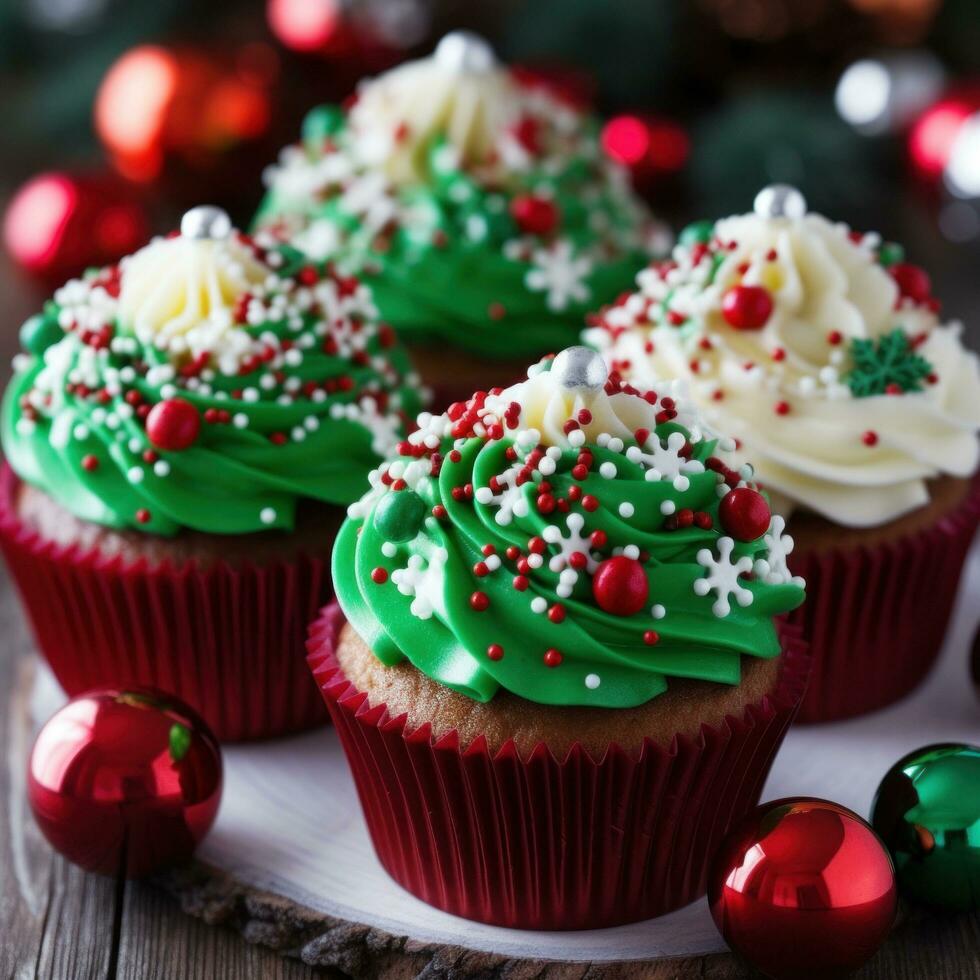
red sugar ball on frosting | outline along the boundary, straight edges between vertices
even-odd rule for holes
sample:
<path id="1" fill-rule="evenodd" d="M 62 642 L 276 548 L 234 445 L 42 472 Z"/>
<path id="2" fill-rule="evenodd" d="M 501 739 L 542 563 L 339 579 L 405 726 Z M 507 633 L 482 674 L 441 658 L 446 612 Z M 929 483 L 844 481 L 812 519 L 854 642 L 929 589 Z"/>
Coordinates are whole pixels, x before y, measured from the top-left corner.
<path id="1" fill-rule="evenodd" d="M 754 541 L 768 530 L 772 514 L 765 499 L 759 492 L 746 487 L 732 489 L 722 498 L 719 508 L 719 514 L 724 531 L 736 539 L 742 541 Z"/>
<path id="2" fill-rule="evenodd" d="M 911 299 L 914 303 L 923 303 L 931 297 L 931 281 L 927 272 L 922 268 L 909 263 L 897 263 L 889 269 L 903 297 Z"/>
<path id="3" fill-rule="evenodd" d="M 734 328 L 740 330 L 758 330 L 764 326 L 772 313 L 773 303 L 770 293 L 764 287 L 749 285 L 738 285 L 727 290 L 722 299 L 722 313 L 726 321 Z"/>
<path id="4" fill-rule="evenodd" d="M 617 616 L 630 616 L 640 611 L 646 604 L 649 593 L 649 586 L 645 572 L 639 561 L 623 556 L 617 556 L 605 560 L 598 565 L 592 581 L 593 593 L 597 603 L 604 611 Z"/>
<path id="5" fill-rule="evenodd" d="M 161 450 L 176 451 L 186 449 L 194 443 L 199 433 L 201 421 L 198 411 L 190 402 L 180 398 L 174 398 L 155 404 L 147 416 L 146 425 L 147 436 L 152 444 Z"/>
<path id="6" fill-rule="evenodd" d="M 511 214 L 521 231 L 525 233 L 537 235 L 548 235 L 557 227 L 559 218 L 558 208 L 551 200 L 534 195 L 520 195 L 513 199 L 510 206 Z"/>

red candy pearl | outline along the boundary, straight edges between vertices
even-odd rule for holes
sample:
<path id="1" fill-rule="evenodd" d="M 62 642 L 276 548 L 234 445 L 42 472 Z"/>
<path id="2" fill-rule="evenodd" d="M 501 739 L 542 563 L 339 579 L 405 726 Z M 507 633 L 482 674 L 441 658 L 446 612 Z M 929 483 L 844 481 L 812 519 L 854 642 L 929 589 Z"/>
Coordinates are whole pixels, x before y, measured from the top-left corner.
<path id="1" fill-rule="evenodd" d="M 910 299 L 916 303 L 923 303 L 931 297 L 931 281 L 927 272 L 920 267 L 907 263 L 899 263 L 890 267 L 889 271 L 899 288 L 902 297 Z"/>
<path id="2" fill-rule="evenodd" d="M 597 604 L 605 611 L 617 616 L 630 616 L 640 611 L 646 604 L 649 593 L 649 586 L 643 566 L 636 560 L 622 556 L 616 556 L 600 563 L 593 577 L 593 591 Z"/>
<path id="3" fill-rule="evenodd" d="M 197 409 L 189 402 L 179 397 L 155 404 L 147 417 L 146 424 L 147 435 L 151 443 L 159 449 L 173 451 L 186 449 L 194 443 L 200 430 L 201 420 Z"/>
<path id="4" fill-rule="evenodd" d="M 556 205 L 548 199 L 532 195 L 520 195 L 512 200 L 510 207 L 512 216 L 522 232 L 535 235 L 546 235 L 552 232 L 558 225 L 559 213 Z"/>
<path id="5" fill-rule="evenodd" d="M 762 328 L 768 320 L 772 312 L 773 304 L 770 293 L 762 286 L 739 285 L 726 290 L 722 300 L 722 313 L 726 321 L 734 328 L 740 330 L 757 330 Z"/>
<path id="6" fill-rule="evenodd" d="M 771 518 L 771 513 L 765 498 L 757 491 L 744 487 L 731 490 L 722 498 L 719 509 L 719 514 L 724 530 L 735 539 L 742 541 L 751 541 L 757 539 L 768 530 Z"/>

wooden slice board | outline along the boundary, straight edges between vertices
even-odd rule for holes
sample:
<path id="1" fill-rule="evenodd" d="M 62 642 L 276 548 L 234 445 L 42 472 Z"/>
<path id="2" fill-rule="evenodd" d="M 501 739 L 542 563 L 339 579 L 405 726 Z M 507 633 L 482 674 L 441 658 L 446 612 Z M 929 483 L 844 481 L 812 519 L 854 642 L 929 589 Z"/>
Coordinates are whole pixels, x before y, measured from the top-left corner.
<path id="1" fill-rule="evenodd" d="M 573 933 L 523 932 L 471 923 L 430 908 L 396 886 L 376 861 L 361 817 L 354 789 L 335 733 L 329 729 L 290 739 L 225 748 L 225 793 L 219 818 L 191 867 L 160 879 L 190 913 L 238 928 L 248 938 L 316 964 L 333 966 L 354 977 L 585 977 L 602 964 L 604 977 L 682 977 L 676 958 L 710 957 L 725 950 L 703 900 L 666 917 L 619 928 Z M 809 795 L 831 798 L 867 815 L 880 776 L 905 752 L 934 741 L 977 741 L 980 713 L 968 676 L 968 653 L 980 613 L 980 550 L 973 551 L 941 661 L 925 685 L 905 702 L 865 718 L 832 725 L 792 729 L 775 764 L 763 798 Z M 46 719 L 64 698 L 50 674 L 40 670 L 33 698 L 34 718 Z M 712 977 L 741 976 L 730 956 L 710 960 Z M 698 972 L 710 961 L 699 960 Z"/>

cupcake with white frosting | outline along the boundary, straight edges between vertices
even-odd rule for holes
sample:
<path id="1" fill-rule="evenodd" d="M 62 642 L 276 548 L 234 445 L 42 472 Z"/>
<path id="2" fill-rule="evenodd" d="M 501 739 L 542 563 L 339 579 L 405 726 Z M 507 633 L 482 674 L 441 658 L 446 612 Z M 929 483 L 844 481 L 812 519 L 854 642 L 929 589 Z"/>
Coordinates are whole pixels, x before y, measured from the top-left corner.
<path id="1" fill-rule="evenodd" d="M 889 703 L 908 692 L 925 674 L 941 644 L 966 550 L 977 523 L 980 495 L 975 478 L 980 450 L 980 372 L 976 355 L 963 348 L 960 324 L 943 322 L 926 271 L 906 262 L 901 247 L 808 212 L 800 192 L 776 185 L 759 193 L 753 213 L 686 227 L 669 261 L 653 264 L 638 276 L 638 290 L 597 314 L 585 335 L 627 379 L 682 378 L 710 424 L 732 435 L 787 522 L 797 546 L 791 562 L 809 581 L 810 602 L 797 615 L 811 636 L 818 665 L 801 717 L 812 720 L 850 715 Z"/>

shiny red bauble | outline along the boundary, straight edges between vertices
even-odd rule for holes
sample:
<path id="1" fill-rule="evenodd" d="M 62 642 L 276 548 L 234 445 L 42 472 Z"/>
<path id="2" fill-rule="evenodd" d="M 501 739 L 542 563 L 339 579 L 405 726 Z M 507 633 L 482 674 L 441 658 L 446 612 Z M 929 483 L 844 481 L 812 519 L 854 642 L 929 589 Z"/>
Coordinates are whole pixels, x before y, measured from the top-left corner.
<path id="1" fill-rule="evenodd" d="M 719 516 L 725 532 L 738 541 L 754 541 L 768 530 L 771 519 L 771 511 L 764 497 L 758 492 L 746 487 L 738 487 L 728 492 L 722 499 L 719 506 Z"/>
<path id="2" fill-rule="evenodd" d="M 929 275 L 923 268 L 907 263 L 896 263 L 888 268 L 898 287 L 902 297 L 910 299 L 916 303 L 923 303 L 931 298 L 931 280 Z"/>
<path id="3" fill-rule="evenodd" d="M 149 234 L 149 220 L 142 202 L 131 187 L 113 175 L 48 172 L 32 178 L 15 193 L 6 209 L 3 222 L 4 244 L 15 264 L 25 272 L 52 286 L 60 284 L 91 266 L 108 265 L 143 245 Z"/>
<path id="4" fill-rule="evenodd" d="M 523 233 L 543 236 L 551 233 L 557 228 L 559 221 L 559 212 L 555 203 L 547 198 L 531 195 L 520 195 L 513 199 L 510 206 L 511 214 L 519 228 Z"/>
<path id="5" fill-rule="evenodd" d="M 758 807 L 732 829 L 713 860 L 708 882 L 708 895 L 713 918 L 728 945 L 760 971 L 778 980 L 795 980 L 840 977 L 861 966 L 875 953 L 892 927 L 898 903 L 893 860 L 870 826 L 855 813 L 835 803 L 818 799 L 796 798 L 776 801 Z"/>
<path id="6" fill-rule="evenodd" d="M 204 722 L 190 708 L 171 697 L 146 690 L 125 691 L 105 690 L 78 696 L 57 712 L 42 728 L 31 753 L 28 774 L 28 798 L 39 827 L 54 849 L 85 869 L 111 875 L 141 877 L 189 858 L 214 821 L 222 792 L 222 763 L 219 745 Z"/>
<path id="7" fill-rule="evenodd" d="M 751 285 L 738 285 L 730 288 L 724 293 L 722 300 L 722 314 L 727 323 L 737 330 L 759 330 L 766 324 L 773 310 L 773 303 L 771 295 L 764 287 Z"/>
<path id="8" fill-rule="evenodd" d="M 608 613 L 619 616 L 630 616 L 642 610 L 647 602 L 649 594 L 649 585 L 644 568 L 639 561 L 623 556 L 617 556 L 602 561 L 598 566 L 592 579 L 593 593 L 599 607 Z"/>
<path id="9" fill-rule="evenodd" d="M 195 442 L 200 430 L 201 421 L 199 412 L 194 405 L 182 398 L 174 398 L 156 403 L 147 415 L 146 428 L 148 438 L 153 445 L 159 449 L 169 451 L 178 451 L 186 449 Z"/>

